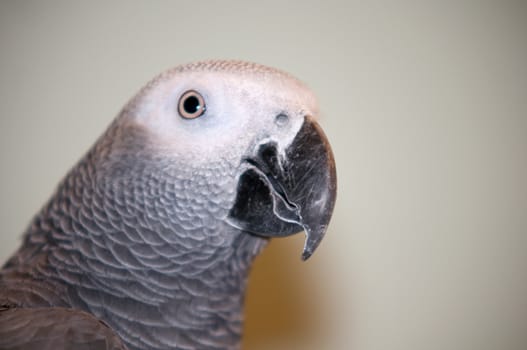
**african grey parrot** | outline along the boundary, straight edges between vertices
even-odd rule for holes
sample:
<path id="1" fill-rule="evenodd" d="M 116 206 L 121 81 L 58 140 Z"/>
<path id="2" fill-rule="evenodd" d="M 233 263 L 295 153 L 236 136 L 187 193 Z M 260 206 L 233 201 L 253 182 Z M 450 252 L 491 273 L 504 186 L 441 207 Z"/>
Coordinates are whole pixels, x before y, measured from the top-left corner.
<path id="1" fill-rule="evenodd" d="M 240 346 L 244 292 L 250 265 L 270 237 L 285 236 L 304 231 L 307 237 L 302 256 L 305 260 L 315 251 L 326 231 L 336 199 L 336 174 L 333 155 L 325 135 L 314 119 L 318 112 L 314 95 L 305 85 L 284 72 L 257 64 L 237 61 L 206 61 L 175 67 L 152 80 L 128 103 L 103 135 L 63 180 L 50 200 L 36 216 L 25 234 L 22 246 L 6 263 L 0 273 L 0 349 L 236 349 Z"/>

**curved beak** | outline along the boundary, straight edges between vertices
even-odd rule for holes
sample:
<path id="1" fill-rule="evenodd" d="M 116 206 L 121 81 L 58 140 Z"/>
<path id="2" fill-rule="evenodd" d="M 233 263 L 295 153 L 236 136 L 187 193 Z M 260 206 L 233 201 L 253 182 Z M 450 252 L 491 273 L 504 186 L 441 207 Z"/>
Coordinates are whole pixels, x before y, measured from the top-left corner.
<path id="1" fill-rule="evenodd" d="M 281 237 L 304 231 L 306 236 L 302 259 L 307 260 L 317 248 L 325 234 L 334 208 L 337 184 L 335 162 L 328 140 L 320 126 L 310 117 L 306 116 L 303 124 L 290 146 L 285 150 L 285 154 L 279 154 L 275 143 L 271 142 L 260 145 L 256 155 L 245 159 L 249 168 L 241 175 L 238 185 L 236 202 L 230 211 L 228 220 L 231 225 L 254 234 L 270 237 Z"/>

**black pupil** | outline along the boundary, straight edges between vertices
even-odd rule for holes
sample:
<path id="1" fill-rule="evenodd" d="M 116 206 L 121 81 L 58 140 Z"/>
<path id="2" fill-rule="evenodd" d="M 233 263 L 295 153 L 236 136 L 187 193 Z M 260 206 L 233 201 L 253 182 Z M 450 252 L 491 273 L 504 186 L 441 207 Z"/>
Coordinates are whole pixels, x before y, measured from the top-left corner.
<path id="1" fill-rule="evenodd" d="M 185 99 L 185 100 L 183 104 L 184 111 L 190 114 L 193 114 L 199 111 L 201 107 L 199 99 L 195 96 L 190 96 Z"/>

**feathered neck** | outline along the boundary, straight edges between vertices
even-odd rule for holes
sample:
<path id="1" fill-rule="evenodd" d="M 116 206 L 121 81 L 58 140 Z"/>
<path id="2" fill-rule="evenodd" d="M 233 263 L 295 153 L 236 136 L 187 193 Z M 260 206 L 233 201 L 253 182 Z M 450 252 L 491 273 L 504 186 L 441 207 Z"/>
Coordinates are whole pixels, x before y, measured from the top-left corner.
<path id="1" fill-rule="evenodd" d="M 235 229 L 221 220 L 228 208 L 224 208 L 221 198 L 232 194 L 222 192 L 206 183 L 198 183 L 187 175 L 173 176 L 174 167 L 158 168 L 159 163 L 123 158 L 113 163 L 109 160 L 112 154 L 92 151 L 73 169 L 61 184 L 54 196 L 34 220 L 25 237 L 26 242 L 15 260 L 8 262 L 8 271 L 34 279 L 44 280 L 51 290 L 60 290 L 60 297 L 49 304 L 67 305 L 89 311 L 104 321 L 120 335 L 131 349 L 185 349 L 190 348 L 239 349 L 242 327 L 242 311 L 246 281 L 252 261 L 265 244 L 266 240 Z M 207 193 L 213 190 L 214 198 L 204 197 L 200 191 Z M 167 177 L 167 169 L 173 172 Z"/>

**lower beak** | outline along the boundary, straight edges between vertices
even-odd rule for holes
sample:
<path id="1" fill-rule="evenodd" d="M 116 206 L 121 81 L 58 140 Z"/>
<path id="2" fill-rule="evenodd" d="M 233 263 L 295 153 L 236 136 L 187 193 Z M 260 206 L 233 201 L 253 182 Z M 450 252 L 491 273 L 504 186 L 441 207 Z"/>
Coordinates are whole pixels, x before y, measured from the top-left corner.
<path id="1" fill-rule="evenodd" d="M 241 176 L 238 185 L 236 202 L 230 211 L 228 220 L 234 226 L 257 235 L 272 237 L 281 237 L 304 231 L 306 236 L 302 259 L 306 260 L 312 255 L 324 236 L 331 218 L 336 198 L 336 186 L 337 188 L 335 161 L 327 138 L 321 128 L 311 117 L 307 116 L 302 126 L 291 144 L 285 151 L 285 155 L 279 156 L 275 142 L 263 143 L 259 148 L 256 156 L 247 158 L 248 168 Z"/>

